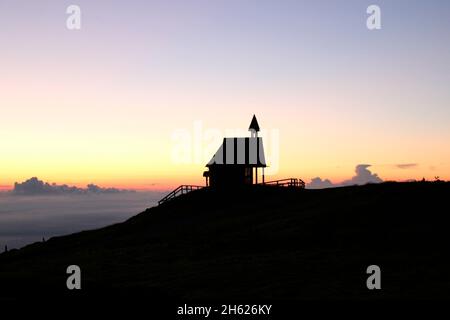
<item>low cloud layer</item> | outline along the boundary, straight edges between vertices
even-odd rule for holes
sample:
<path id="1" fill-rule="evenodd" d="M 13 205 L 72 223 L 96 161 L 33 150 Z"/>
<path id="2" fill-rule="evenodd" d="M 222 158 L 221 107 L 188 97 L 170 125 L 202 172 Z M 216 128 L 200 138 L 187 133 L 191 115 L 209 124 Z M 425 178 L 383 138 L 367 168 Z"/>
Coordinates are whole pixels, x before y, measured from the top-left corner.
<path id="1" fill-rule="evenodd" d="M 323 179 L 319 177 L 313 178 L 310 183 L 305 186 L 310 189 L 321 189 L 325 188 L 345 186 L 354 185 L 363 185 L 369 183 L 379 183 L 383 181 L 376 173 L 372 173 L 368 168 L 372 165 L 368 164 L 358 164 L 355 169 L 355 175 L 350 179 L 344 181 L 340 183 L 334 184 L 328 179 Z"/>
<path id="2" fill-rule="evenodd" d="M 35 177 L 34 177 L 21 183 L 16 182 L 12 191 L 13 194 L 20 195 L 55 195 L 78 194 L 109 194 L 126 193 L 133 192 L 133 190 L 127 190 L 112 188 L 103 188 L 96 185 L 92 184 L 87 185 L 87 188 L 79 188 L 74 186 L 51 184 L 47 182 L 42 181 Z"/>
<path id="3" fill-rule="evenodd" d="M 89 196 L 67 195 L 18 196 L 11 193 L 0 192 L 0 249 L 2 253 L 5 245 L 10 249 L 22 247 L 27 244 L 52 237 L 106 226 L 115 223 L 121 222 L 143 211 L 147 208 L 157 205 L 158 200 L 166 194 L 162 192 L 150 191 L 152 192 L 136 192 L 112 194 L 89 194 Z"/>

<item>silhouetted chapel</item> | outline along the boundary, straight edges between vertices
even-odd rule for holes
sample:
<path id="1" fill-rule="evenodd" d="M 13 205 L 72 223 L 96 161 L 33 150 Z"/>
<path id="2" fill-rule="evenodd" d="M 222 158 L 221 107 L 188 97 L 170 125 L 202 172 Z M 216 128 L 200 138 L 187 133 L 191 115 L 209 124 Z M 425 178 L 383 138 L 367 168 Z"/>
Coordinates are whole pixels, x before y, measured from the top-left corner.
<path id="1" fill-rule="evenodd" d="M 206 166 L 209 169 L 202 174 L 206 179 L 206 184 L 212 187 L 231 187 L 254 184 L 258 184 L 258 168 L 262 168 L 262 181 L 264 184 L 264 169 L 266 166 L 262 138 L 257 136 L 260 130 L 258 122 L 254 114 L 248 130 L 252 133 L 250 137 L 240 137 L 224 138 L 222 144 Z"/>

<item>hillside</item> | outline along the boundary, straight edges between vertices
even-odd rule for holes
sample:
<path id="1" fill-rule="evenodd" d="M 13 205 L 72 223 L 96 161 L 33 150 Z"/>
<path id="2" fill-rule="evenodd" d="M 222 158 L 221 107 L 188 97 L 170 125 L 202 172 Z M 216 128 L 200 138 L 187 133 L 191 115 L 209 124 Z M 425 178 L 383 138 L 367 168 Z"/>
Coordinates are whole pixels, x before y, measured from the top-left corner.
<path id="1" fill-rule="evenodd" d="M 449 216 L 450 183 L 426 183 L 392 183 L 319 190 L 296 190 L 284 188 L 260 187 L 237 190 L 230 194 L 206 189 L 198 190 L 157 207 L 150 208 L 125 222 L 104 228 L 51 239 L 44 243 L 38 243 L 0 255 L 0 300 L 22 299 L 32 297 L 67 296 L 69 291 L 65 288 L 67 265 L 76 264 L 82 268 L 82 294 L 94 296 L 101 294 L 124 296 L 138 292 L 146 297 L 188 299 L 295 299 L 450 298 Z M 382 291 L 369 291 L 366 287 L 366 267 L 372 264 L 380 265 L 382 274 Z"/>

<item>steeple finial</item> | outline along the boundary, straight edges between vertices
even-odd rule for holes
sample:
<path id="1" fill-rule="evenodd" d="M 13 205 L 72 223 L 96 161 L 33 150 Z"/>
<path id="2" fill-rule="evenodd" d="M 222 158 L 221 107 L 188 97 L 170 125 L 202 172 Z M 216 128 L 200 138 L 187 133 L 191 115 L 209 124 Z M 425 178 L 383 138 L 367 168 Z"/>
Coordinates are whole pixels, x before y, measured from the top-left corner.
<path id="1" fill-rule="evenodd" d="M 253 117 L 251 121 L 251 123 L 249 127 L 249 131 L 253 131 L 256 132 L 260 131 L 260 128 L 257 120 L 255 115 L 253 115 Z"/>

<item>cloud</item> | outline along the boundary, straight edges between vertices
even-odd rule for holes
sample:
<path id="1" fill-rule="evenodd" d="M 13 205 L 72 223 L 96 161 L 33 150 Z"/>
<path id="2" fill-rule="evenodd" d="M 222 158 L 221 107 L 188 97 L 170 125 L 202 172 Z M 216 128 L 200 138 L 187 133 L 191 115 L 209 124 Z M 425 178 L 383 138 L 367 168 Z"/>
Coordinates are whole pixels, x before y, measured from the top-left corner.
<path id="1" fill-rule="evenodd" d="M 315 177 L 317 178 L 313 178 L 310 183 L 309 183 L 305 186 L 310 189 L 320 189 L 334 187 L 336 186 L 328 179 L 323 180 L 319 177 Z"/>
<path id="2" fill-rule="evenodd" d="M 372 165 L 368 164 L 360 164 L 355 167 L 355 175 L 351 179 L 345 180 L 340 183 L 335 183 L 337 184 L 332 183 L 329 179 L 323 179 L 319 177 L 313 178 L 310 183 L 305 186 L 310 189 L 320 189 L 325 188 L 346 186 L 353 185 L 363 185 L 369 183 L 380 183 L 383 181 L 376 173 L 372 173 L 368 168 Z"/>
<path id="3" fill-rule="evenodd" d="M 349 180 L 344 181 L 340 184 L 344 186 L 347 185 L 361 185 L 369 183 L 379 183 L 383 181 L 375 172 L 374 174 L 368 169 L 371 165 L 369 164 L 358 164 L 355 169 L 355 173 L 356 175 Z"/>
<path id="4" fill-rule="evenodd" d="M 74 186 L 52 184 L 39 180 L 36 176 L 21 183 L 16 182 L 14 185 L 13 194 L 22 195 L 55 195 L 78 194 L 113 194 L 120 193 L 133 192 L 133 190 L 125 190 L 113 188 L 103 188 L 98 186 L 94 184 L 90 184 L 85 188 L 79 188 Z"/>
<path id="5" fill-rule="evenodd" d="M 416 163 L 408 163 L 404 164 L 396 164 L 395 166 L 400 169 L 410 169 L 418 166 L 418 164 Z"/>

